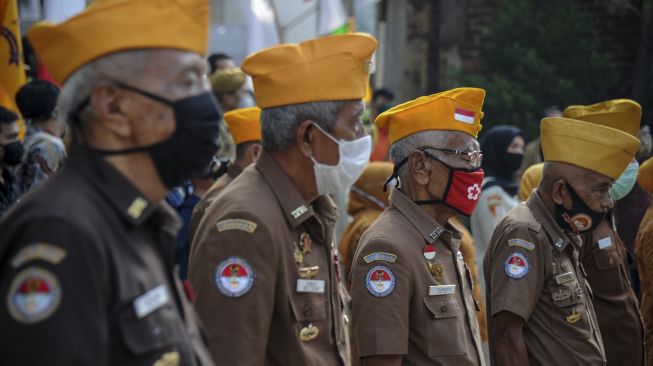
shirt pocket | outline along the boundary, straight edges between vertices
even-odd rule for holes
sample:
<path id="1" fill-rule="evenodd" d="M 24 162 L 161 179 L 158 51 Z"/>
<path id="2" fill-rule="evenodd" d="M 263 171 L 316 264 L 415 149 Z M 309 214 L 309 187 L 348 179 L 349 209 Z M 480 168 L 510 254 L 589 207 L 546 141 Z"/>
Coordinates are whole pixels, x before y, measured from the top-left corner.
<path id="1" fill-rule="evenodd" d="M 181 323 L 175 308 L 172 304 L 168 304 L 139 319 L 132 306 L 122 312 L 119 317 L 119 330 L 127 350 L 132 354 L 140 356 L 155 355 L 159 355 L 163 351 L 167 351 L 177 349 L 181 342 L 180 334 L 184 334 L 185 330 Z"/>
<path id="2" fill-rule="evenodd" d="M 454 356 L 466 354 L 466 345 L 463 307 L 456 298 L 440 296 L 432 296 L 428 297 L 424 297 L 423 301 L 426 308 L 426 327 L 428 356 L 432 358 L 446 356 Z"/>
<path id="3" fill-rule="evenodd" d="M 574 339 L 581 339 L 588 340 L 591 336 L 591 327 L 585 305 L 585 297 L 578 281 L 576 280 L 568 284 L 553 286 L 550 289 L 553 307 L 549 313 L 549 317 L 552 331 L 561 338 Z"/>
<path id="4" fill-rule="evenodd" d="M 615 249 L 599 249 L 594 251 L 593 256 L 595 269 L 594 273 L 589 275 L 588 277 L 591 281 L 593 290 L 600 296 L 602 294 L 617 294 L 623 291 L 621 280 L 619 264 L 619 256 Z"/>
<path id="5" fill-rule="evenodd" d="M 301 323 L 308 322 L 317 322 L 326 320 L 327 313 L 326 312 L 326 300 L 324 297 L 304 296 L 291 296 L 289 300 L 294 317 L 296 321 Z"/>

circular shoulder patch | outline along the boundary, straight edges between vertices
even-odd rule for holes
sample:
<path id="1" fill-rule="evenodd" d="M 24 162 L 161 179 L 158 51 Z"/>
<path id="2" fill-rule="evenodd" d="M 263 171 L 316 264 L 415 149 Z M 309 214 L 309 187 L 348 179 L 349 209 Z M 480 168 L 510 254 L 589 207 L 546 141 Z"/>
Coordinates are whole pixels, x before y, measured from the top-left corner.
<path id="1" fill-rule="evenodd" d="M 520 253 L 514 253 L 507 257 L 505 264 L 505 271 L 507 276 L 517 279 L 522 278 L 528 273 L 529 269 L 529 265 L 528 261 L 524 255 Z"/>
<path id="2" fill-rule="evenodd" d="M 366 287 L 371 294 L 377 297 L 384 297 L 390 294 L 394 289 L 396 281 L 394 273 L 387 267 L 382 265 L 373 267 L 369 270 L 366 276 Z"/>
<path id="3" fill-rule="evenodd" d="M 40 267 L 29 267 L 18 273 L 11 282 L 7 298 L 7 304 L 9 312 L 13 318 L 19 322 L 33 324 L 44 320 L 53 314 L 60 304 L 62 295 L 61 286 L 58 280 L 52 272 Z"/>
<path id="4" fill-rule="evenodd" d="M 255 273 L 249 263 L 243 259 L 234 256 L 227 259 L 218 265 L 215 272 L 215 284 L 219 291 L 224 295 L 230 297 L 239 297 L 247 293 L 253 287 Z"/>

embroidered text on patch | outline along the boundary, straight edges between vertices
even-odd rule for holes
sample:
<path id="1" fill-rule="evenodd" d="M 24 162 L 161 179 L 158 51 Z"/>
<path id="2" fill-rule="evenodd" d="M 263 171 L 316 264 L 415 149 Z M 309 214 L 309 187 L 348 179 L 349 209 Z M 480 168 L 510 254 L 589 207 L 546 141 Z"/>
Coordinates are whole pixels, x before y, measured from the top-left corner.
<path id="1" fill-rule="evenodd" d="M 248 220 L 238 219 L 229 219 L 218 222 L 216 225 L 219 232 L 231 230 L 239 230 L 247 232 L 251 234 L 255 231 L 257 227 L 256 223 Z"/>

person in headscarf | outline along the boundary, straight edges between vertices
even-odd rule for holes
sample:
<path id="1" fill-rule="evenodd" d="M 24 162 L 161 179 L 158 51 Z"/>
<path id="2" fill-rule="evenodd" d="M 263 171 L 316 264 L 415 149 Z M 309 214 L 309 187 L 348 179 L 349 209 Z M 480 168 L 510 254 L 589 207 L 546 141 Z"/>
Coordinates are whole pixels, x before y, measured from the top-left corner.
<path id="1" fill-rule="evenodd" d="M 476 255 L 477 265 L 481 268 L 488 243 L 495 227 L 508 211 L 519 203 L 517 196 L 518 186 L 515 175 L 522 162 L 524 151 L 525 141 L 521 130 L 517 127 L 505 125 L 498 125 L 491 128 L 480 141 L 480 147 L 483 154 L 482 167 L 485 173 L 481 195 L 477 207 L 470 219 L 472 235 L 476 244 Z M 481 276 L 481 286 L 485 289 L 485 281 Z"/>

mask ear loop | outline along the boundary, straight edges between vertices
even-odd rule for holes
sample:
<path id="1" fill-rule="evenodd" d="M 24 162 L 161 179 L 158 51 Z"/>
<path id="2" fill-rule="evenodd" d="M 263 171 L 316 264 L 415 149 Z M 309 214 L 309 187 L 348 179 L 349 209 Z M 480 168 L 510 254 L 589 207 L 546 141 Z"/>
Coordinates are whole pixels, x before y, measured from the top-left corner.
<path id="1" fill-rule="evenodd" d="M 401 188 L 401 181 L 398 174 L 399 169 L 407 162 L 408 158 L 409 157 L 406 157 L 395 166 L 391 175 L 386 181 L 383 186 L 383 192 L 387 192 L 387 187 L 393 180 L 397 182 L 396 187 L 397 188 Z"/>

